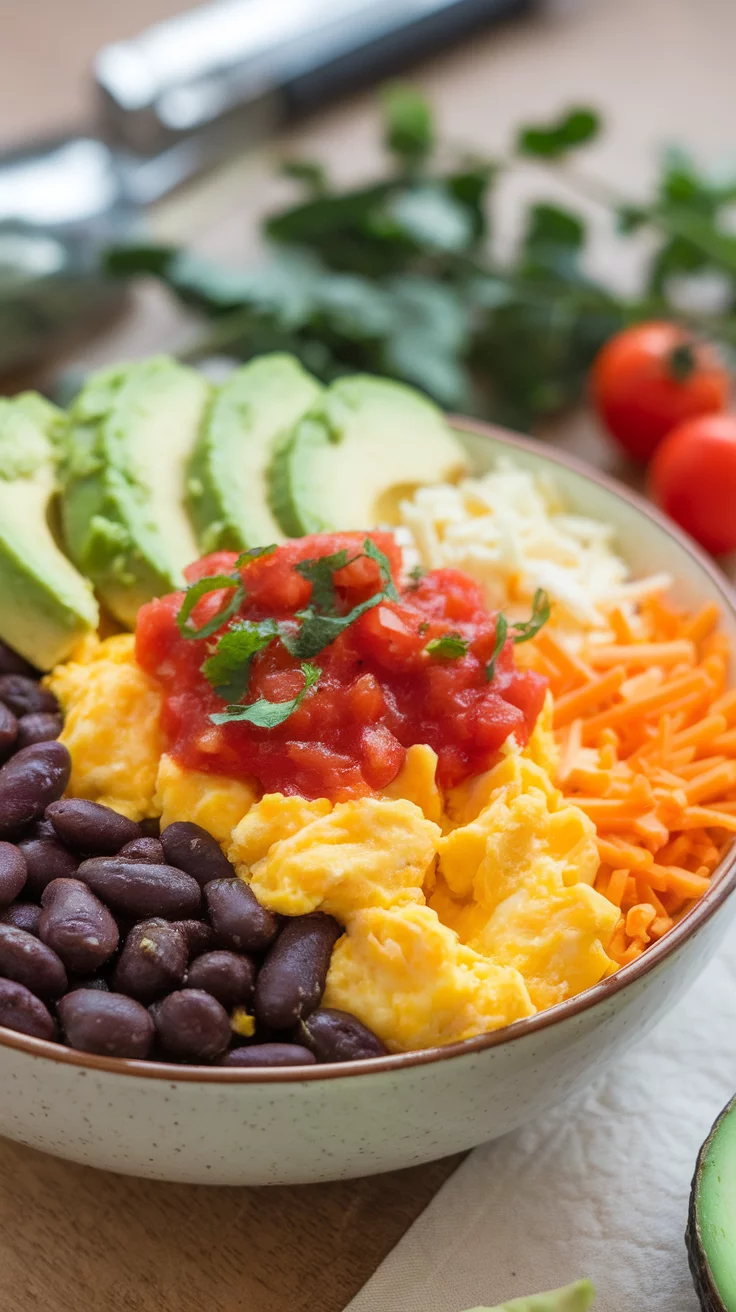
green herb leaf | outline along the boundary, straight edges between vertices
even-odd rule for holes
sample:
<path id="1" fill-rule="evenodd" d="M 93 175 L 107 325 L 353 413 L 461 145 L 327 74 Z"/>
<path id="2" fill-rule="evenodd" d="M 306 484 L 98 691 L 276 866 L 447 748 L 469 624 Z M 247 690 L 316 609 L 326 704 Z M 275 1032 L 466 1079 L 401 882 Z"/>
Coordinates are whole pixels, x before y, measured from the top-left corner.
<path id="1" fill-rule="evenodd" d="M 246 550 L 239 555 L 235 563 L 236 568 L 241 568 L 256 559 L 273 554 L 277 548 L 276 544 L 259 547 L 254 547 Z"/>
<path id="2" fill-rule="evenodd" d="M 486 681 L 491 682 L 495 674 L 496 666 L 498 658 L 505 644 L 508 634 L 508 622 L 502 612 L 499 612 L 496 621 L 495 643 L 491 658 L 487 664 L 485 670 Z"/>
<path id="3" fill-rule="evenodd" d="M 395 83 L 384 88 L 382 96 L 384 123 L 384 138 L 387 149 L 393 153 L 405 167 L 414 167 L 428 157 L 434 146 L 434 127 L 430 108 L 425 98 L 411 86 Z"/>
<path id="4" fill-rule="evenodd" d="M 336 600 L 334 574 L 354 561 L 360 558 L 360 555 L 350 558 L 346 548 L 330 555 L 316 558 L 309 558 L 295 564 L 294 569 L 312 585 L 311 602 L 312 607 L 329 613 L 334 611 Z"/>
<path id="5" fill-rule="evenodd" d="M 342 632 L 370 610 L 385 600 L 399 601 L 399 596 L 392 578 L 389 559 L 369 537 L 363 543 L 364 552 L 350 558 L 346 549 L 326 557 L 305 560 L 294 567 L 312 583 L 312 597 L 309 607 L 297 615 L 301 625 L 295 636 L 282 631 L 281 638 L 291 655 L 299 659 L 310 659 L 332 643 Z M 334 613 L 336 602 L 334 573 L 364 556 L 374 560 L 379 568 L 382 586 L 381 590 L 342 616 Z"/>
<path id="6" fill-rule="evenodd" d="M 258 621 L 245 620 L 237 622 L 220 638 L 215 651 L 204 661 L 201 670 L 218 696 L 230 703 L 238 702 L 246 694 L 253 657 L 279 635 L 279 624 L 271 618 Z"/>
<path id="7" fill-rule="evenodd" d="M 245 589 L 238 574 L 224 574 L 202 578 L 187 588 L 182 605 L 176 617 L 176 622 L 180 635 L 186 639 L 203 639 L 211 636 L 235 614 L 245 597 Z M 234 589 L 232 597 L 209 621 L 199 628 L 193 628 L 187 623 L 195 606 L 200 599 L 211 592 L 225 588 Z"/>
<path id="8" fill-rule="evenodd" d="M 426 569 L 420 564 L 415 564 L 410 570 L 408 576 L 410 583 L 412 589 L 416 589 L 427 573 Z"/>
<path id="9" fill-rule="evenodd" d="M 469 643 L 456 632 L 450 632 L 430 641 L 425 648 L 426 652 L 435 657 L 446 660 L 457 659 L 463 656 L 468 651 Z"/>
<path id="10" fill-rule="evenodd" d="M 383 586 L 383 598 L 398 602 L 399 596 L 392 577 L 391 568 L 388 558 L 370 538 L 366 538 L 363 545 L 364 549 L 364 554 L 378 564 Z"/>
<path id="11" fill-rule="evenodd" d="M 474 226 L 468 210 L 442 186 L 434 182 L 407 189 L 389 198 L 382 212 L 380 221 L 392 224 L 397 234 L 412 242 L 418 250 L 441 252 L 460 252 L 469 248 L 475 240 Z"/>
<path id="12" fill-rule="evenodd" d="M 546 592 L 541 588 L 536 590 L 532 605 L 532 613 L 528 621 L 518 622 L 510 627 L 505 615 L 501 612 L 497 615 L 495 644 L 491 658 L 485 667 L 486 679 L 490 682 L 494 677 L 497 661 L 508 637 L 516 644 L 526 642 L 532 639 L 550 618 L 550 603 Z"/>
<path id="13" fill-rule="evenodd" d="M 284 160 L 279 168 L 282 175 L 293 179 L 305 185 L 308 191 L 314 197 L 327 195 L 329 191 L 329 179 L 325 167 L 318 161 L 302 159 Z"/>
<path id="14" fill-rule="evenodd" d="M 558 119 L 547 125 L 530 125 L 520 129 L 515 143 L 518 153 L 549 158 L 558 157 L 571 149 L 588 143 L 597 135 L 601 127 L 601 118 L 595 110 L 585 107 L 577 107 L 569 110 Z"/>
<path id="15" fill-rule="evenodd" d="M 301 669 L 305 679 L 303 688 L 294 698 L 284 702 L 274 702 L 261 698 L 248 705 L 228 705 L 224 712 L 212 714 L 209 718 L 216 725 L 247 722 L 261 728 L 272 729 L 284 723 L 298 708 L 311 688 L 317 683 L 321 675 L 321 671 L 319 667 L 303 663 Z"/>
<path id="16" fill-rule="evenodd" d="M 544 589 L 538 588 L 534 595 L 532 606 L 532 613 L 529 620 L 524 622 L 518 622 L 512 626 L 511 633 L 514 644 L 524 643 L 534 638 L 539 631 L 550 618 L 551 608 L 548 596 Z"/>

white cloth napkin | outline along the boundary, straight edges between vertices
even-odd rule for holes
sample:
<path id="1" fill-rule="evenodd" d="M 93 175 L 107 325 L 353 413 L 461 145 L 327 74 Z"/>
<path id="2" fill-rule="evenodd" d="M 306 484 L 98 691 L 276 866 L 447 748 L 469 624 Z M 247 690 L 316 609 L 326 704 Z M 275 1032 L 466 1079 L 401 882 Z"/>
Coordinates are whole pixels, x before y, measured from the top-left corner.
<path id="1" fill-rule="evenodd" d="M 715 1117 L 736 1090 L 736 933 L 735 929 L 688 995 L 620 1065 L 587 1091 L 531 1125 L 475 1150 L 445 1185 L 351 1304 L 347 1312 L 455 1312 L 553 1288 L 587 1275 L 598 1289 L 593 1312 L 698 1312 L 683 1242 L 690 1184 L 697 1152 Z"/>

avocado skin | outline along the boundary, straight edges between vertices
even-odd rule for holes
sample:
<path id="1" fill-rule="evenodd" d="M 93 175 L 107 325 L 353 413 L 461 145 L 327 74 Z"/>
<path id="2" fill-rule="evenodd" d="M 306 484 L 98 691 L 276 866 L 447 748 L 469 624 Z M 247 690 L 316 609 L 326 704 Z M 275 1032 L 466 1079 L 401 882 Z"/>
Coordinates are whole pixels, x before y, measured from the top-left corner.
<path id="1" fill-rule="evenodd" d="M 0 615 L 0 638 L 37 668 L 48 669 L 68 656 L 81 637 L 97 628 L 98 610 L 91 588 L 64 557 L 49 526 L 57 489 L 56 477 L 57 445 L 63 426 L 63 413 L 36 393 L 24 393 L 11 400 L 0 399 Z"/>
<path id="2" fill-rule="evenodd" d="M 700 1184 L 705 1161 L 711 1149 L 713 1139 L 725 1118 L 736 1111 L 736 1097 L 720 1112 L 699 1152 L 691 1184 L 685 1240 L 689 1266 L 696 1294 L 703 1312 L 728 1312 L 718 1290 L 705 1252 L 699 1218 L 699 1200 Z"/>
<path id="3" fill-rule="evenodd" d="M 198 428 L 209 392 L 208 383 L 199 375 L 165 356 L 102 370 L 90 377 L 69 411 L 61 474 L 62 487 L 61 516 L 66 550 L 79 569 L 91 579 L 111 612 L 125 625 L 133 628 L 138 608 L 153 597 L 178 590 L 184 584 L 182 568 L 198 555 L 194 532 L 190 528 L 190 544 L 186 550 L 177 533 L 176 542 L 167 532 L 157 499 L 169 493 L 176 521 L 184 524 L 185 468 L 174 460 L 159 483 L 173 486 L 150 486 L 146 477 L 156 465 L 153 451 L 159 426 L 162 432 L 173 417 L 181 433 Z M 152 460 L 151 469 L 142 468 L 141 451 L 134 452 L 136 431 L 151 433 L 145 445 Z M 195 436 L 193 431 L 185 459 L 189 459 Z"/>
<path id="4" fill-rule="evenodd" d="M 293 356 L 275 353 L 254 359 L 235 371 L 213 397 L 188 470 L 188 505 L 203 552 L 218 550 L 240 551 L 267 544 L 282 537 L 279 524 L 268 507 L 267 471 L 275 447 L 320 397 L 322 389 Z"/>

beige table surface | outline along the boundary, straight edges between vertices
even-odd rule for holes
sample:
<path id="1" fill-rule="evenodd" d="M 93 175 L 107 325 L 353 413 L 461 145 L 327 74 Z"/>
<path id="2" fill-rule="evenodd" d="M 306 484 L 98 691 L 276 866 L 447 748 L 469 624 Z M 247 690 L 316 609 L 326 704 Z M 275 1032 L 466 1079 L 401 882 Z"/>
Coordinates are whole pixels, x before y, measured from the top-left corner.
<path id="1" fill-rule="evenodd" d="M 4 1312 L 107 1312 L 111 1306 L 136 1312 L 333 1312 L 342 1309 L 452 1169 L 454 1161 L 358 1182 L 269 1191 L 211 1189 L 140 1182 L 65 1164 L 16 1145 L 0 1142 L 0 1309 Z M 549 115 L 568 102 L 591 102 L 605 110 L 611 130 L 590 155 L 590 171 L 636 193 L 652 174 L 654 147 L 674 139 L 711 155 L 736 154 L 733 54 L 736 44 L 736 3 L 726 0 L 573 0 L 481 38 L 416 72 L 436 103 L 447 138 L 490 152 L 501 149 L 520 118 Z M 132 34 L 144 24 L 185 7 L 176 0 L 0 0 L 0 145 L 28 134 L 84 124 L 90 102 L 85 74 L 94 51 L 103 41 Z M 153 220 L 156 231 L 233 259 L 255 255 L 257 215 L 289 193 L 270 176 L 276 152 L 322 156 L 344 181 L 370 174 L 380 163 L 371 98 L 365 95 L 309 121 L 269 149 L 235 163 L 161 209 Z M 177 345 L 192 331 L 157 288 L 138 293 L 128 317 L 78 357 L 84 365 Z M 588 415 L 571 416 L 550 435 L 558 444 L 624 474 Z M 504 186 L 499 241 L 508 240 L 520 199 L 539 194 L 540 178 L 532 168 Z M 594 240 L 593 264 L 626 280 L 633 274 L 602 223 Z"/>

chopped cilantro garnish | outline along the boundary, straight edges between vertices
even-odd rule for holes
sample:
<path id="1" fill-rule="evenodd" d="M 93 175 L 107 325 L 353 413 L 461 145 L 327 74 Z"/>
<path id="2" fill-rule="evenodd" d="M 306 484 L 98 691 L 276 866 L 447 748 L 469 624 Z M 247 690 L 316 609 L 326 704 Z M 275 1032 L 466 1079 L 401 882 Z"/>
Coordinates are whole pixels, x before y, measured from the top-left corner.
<path id="1" fill-rule="evenodd" d="M 264 556 L 268 556 L 273 554 L 277 548 L 277 544 L 271 544 L 266 546 L 250 548 L 241 553 L 235 562 L 236 568 L 243 567 L 254 560 Z"/>
<path id="2" fill-rule="evenodd" d="M 540 588 L 535 591 L 532 606 L 532 613 L 528 621 L 518 622 L 510 626 L 502 612 L 498 614 L 496 622 L 496 636 L 494 648 L 491 658 L 486 667 L 486 679 L 490 682 L 494 676 L 497 660 L 509 635 L 514 644 L 526 642 L 532 639 L 550 618 L 550 603 L 546 591 Z"/>
<path id="3" fill-rule="evenodd" d="M 360 559 L 360 555 L 349 558 L 346 548 L 332 555 L 316 558 L 310 558 L 296 563 L 294 569 L 312 585 L 311 606 L 328 613 L 332 611 L 336 603 L 334 578 L 334 574 L 354 561 Z"/>
<path id="4" fill-rule="evenodd" d="M 399 601 L 398 593 L 393 582 L 389 560 L 370 538 L 365 538 L 363 545 L 363 553 L 350 558 L 345 550 L 330 556 L 300 562 L 294 568 L 312 583 L 312 595 L 309 607 L 297 614 L 301 626 L 295 638 L 282 635 L 282 640 L 290 653 L 296 658 L 307 659 L 315 656 L 365 613 L 385 600 Z M 336 571 L 366 556 L 378 564 L 383 589 L 342 616 L 335 614 L 336 597 L 333 577 Z"/>
<path id="5" fill-rule="evenodd" d="M 297 696 L 285 702 L 274 702 L 261 698 L 248 705 L 232 704 L 227 706 L 224 712 L 213 714 L 209 717 L 212 722 L 219 725 L 228 723 L 247 722 L 261 728 L 272 729 L 284 723 L 301 704 L 309 690 L 316 684 L 320 677 L 322 670 L 318 667 L 303 662 L 301 669 L 304 676 L 304 686 Z"/>
<path id="6" fill-rule="evenodd" d="M 270 703 L 262 699 L 248 706 L 235 704 L 246 694 L 253 658 L 275 638 L 279 638 L 290 654 L 304 663 L 328 646 L 363 614 L 385 600 L 400 600 L 392 578 L 389 559 L 369 538 L 365 538 L 361 554 L 350 557 L 346 549 L 324 557 L 306 559 L 295 564 L 294 569 L 311 584 L 312 591 L 309 605 L 295 616 L 298 627 L 293 622 L 271 619 L 237 622 L 220 637 L 216 647 L 202 665 L 202 671 L 218 695 L 229 702 L 225 712 L 210 717 L 217 724 L 244 721 L 268 728 L 280 724 L 290 715 L 319 677 L 317 667 L 302 663 L 306 687 L 293 703 Z M 245 596 L 245 589 L 236 574 L 202 580 L 190 589 L 177 619 L 180 631 L 187 637 L 208 637 L 235 613 Z M 338 571 L 365 556 L 378 564 L 382 589 L 343 615 L 336 614 L 337 598 L 334 577 Z M 186 620 L 199 597 L 216 587 L 236 586 L 236 597 L 211 621 L 199 630 L 185 629 Z M 275 547 L 253 549 L 237 558 L 240 567 L 249 560 L 274 551 Z"/>
<path id="7" fill-rule="evenodd" d="M 468 651 L 469 643 L 456 632 L 449 632 L 431 641 L 425 646 L 425 651 L 432 656 L 441 659 L 456 659 L 462 656 Z"/>
<path id="8" fill-rule="evenodd" d="M 364 554 L 378 564 L 382 582 L 384 598 L 395 602 L 399 602 L 399 596 L 392 577 L 390 563 L 387 556 L 382 552 L 370 538 L 366 538 L 364 542 Z"/>
<path id="9" fill-rule="evenodd" d="M 230 703 L 238 702 L 246 693 L 253 657 L 279 635 L 279 626 L 274 619 L 269 618 L 259 621 L 239 620 L 221 637 L 213 654 L 206 659 L 200 668 L 218 696 Z"/>
<path id="10" fill-rule="evenodd" d="M 408 576 L 410 583 L 410 589 L 415 590 L 425 576 L 427 572 L 421 564 L 415 564 L 410 570 Z"/>
<path id="11" fill-rule="evenodd" d="M 176 617 L 176 623 L 181 636 L 186 639 L 202 639 L 212 636 L 238 609 L 245 597 L 245 590 L 239 575 L 235 573 L 205 577 L 187 588 L 182 605 Z M 208 622 L 199 628 L 193 628 L 188 623 L 188 619 L 198 601 L 204 596 L 217 589 L 234 589 L 233 596 Z"/>

